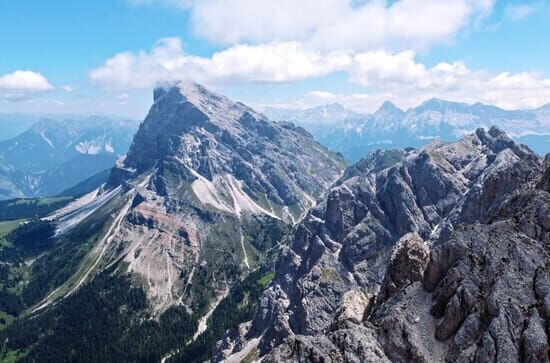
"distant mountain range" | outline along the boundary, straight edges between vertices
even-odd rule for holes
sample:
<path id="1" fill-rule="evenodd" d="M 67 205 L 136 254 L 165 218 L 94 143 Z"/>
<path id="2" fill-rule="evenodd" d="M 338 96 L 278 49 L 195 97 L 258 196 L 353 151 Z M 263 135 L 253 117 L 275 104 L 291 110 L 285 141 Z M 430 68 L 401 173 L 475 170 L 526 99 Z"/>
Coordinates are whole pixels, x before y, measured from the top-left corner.
<path id="1" fill-rule="evenodd" d="M 445 141 L 454 141 L 480 127 L 488 128 L 496 126 L 504 130 L 516 141 L 526 144 L 536 152 L 542 155 L 550 151 L 550 104 L 534 110 L 517 110 L 509 111 L 496 107 L 479 103 L 470 104 L 451 102 L 433 98 L 414 108 L 404 111 L 390 102 L 386 102 L 373 114 L 363 114 L 352 111 L 337 103 L 330 104 L 304 110 L 275 108 L 268 108 L 263 111 L 270 119 L 291 121 L 311 132 L 318 141 L 333 150 L 340 152 L 350 161 L 356 162 L 372 150 L 423 146 L 435 138 Z"/>
<path id="2" fill-rule="evenodd" d="M 55 195 L 104 170 L 113 166 L 117 158 L 127 152 L 138 122 L 99 116 L 92 116 L 81 119 L 66 119 L 62 120 L 44 119 L 33 124 L 30 128 L 14 137 L 0 142 L 0 199 L 19 197 L 30 197 Z"/>

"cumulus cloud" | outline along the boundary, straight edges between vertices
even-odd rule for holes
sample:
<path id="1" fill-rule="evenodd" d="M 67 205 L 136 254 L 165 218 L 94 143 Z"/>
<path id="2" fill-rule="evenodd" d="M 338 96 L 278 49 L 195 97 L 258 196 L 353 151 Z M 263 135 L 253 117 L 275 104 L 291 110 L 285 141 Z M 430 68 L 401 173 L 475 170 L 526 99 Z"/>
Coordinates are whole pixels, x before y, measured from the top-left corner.
<path id="1" fill-rule="evenodd" d="M 253 44 L 273 42 L 299 41 L 317 49 L 328 50 L 343 49 L 359 51 L 370 48 L 383 46 L 391 49 L 425 47 L 434 43 L 447 41 L 459 31 L 492 11 L 494 0 L 401 0 L 397 1 L 375 0 L 364 1 L 342 0 L 196 0 L 127 0 L 132 3 L 140 5 L 160 2 L 189 10 L 194 32 L 207 39 L 221 44 L 232 45 L 243 43 Z"/>
<path id="2" fill-rule="evenodd" d="M 405 51 L 397 53 L 389 53 L 385 51 L 376 51 L 359 53 L 354 56 L 349 68 L 350 74 L 350 81 L 364 86 L 383 86 L 386 88 L 397 88 L 407 85 L 418 90 L 428 89 L 449 90 L 456 88 L 469 77 L 479 78 L 480 74 L 476 74 L 467 68 L 465 64 L 461 61 L 456 61 L 452 63 L 441 62 L 431 68 L 427 68 L 424 64 L 418 63 L 415 59 L 415 53 L 411 51 Z"/>
<path id="3" fill-rule="evenodd" d="M 344 67 L 349 61 L 349 56 L 343 53 L 332 53 L 325 55 L 305 49 L 300 43 L 292 42 L 263 44 L 254 46 L 246 45 L 238 45 L 216 53 L 208 58 L 185 54 L 181 40 L 177 38 L 167 38 L 158 41 L 149 53 L 142 51 L 136 53 L 122 52 L 107 60 L 104 65 L 91 71 L 90 76 L 92 81 L 117 88 L 149 88 L 158 83 L 177 80 L 194 80 L 209 84 L 217 82 L 290 82 L 324 75 Z"/>
<path id="4" fill-rule="evenodd" d="M 17 70 L 11 73 L 0 75 L 0 97 L 11 100 L 17 100 L 24 99 L 36 94 L 55 89 L 44 76 L 39 73 L 27 70 Z"/>
<path id="5" fill-rule="evenodd" d="M 350 82 L 365 86 L 375 85 L 381 82 L 389 84 L 417 83 L 419 87 L 447 86 L 451 87 L 467 71 L 463 63 L 457 62 L 452 64 L 442 63 L 431 69 L 427 69 L 424 65 L 415 61 L 415 54 L 412 50 L 393 53 L 386 51 L 367 51 L 358 53 L 337 51 L 324 53 L 311 50 L 299 42 L 289 42 L 254 45 L 237 45 L 216 53 L 209 57 L 199 57 L 185 53 L 181 40 L 177 38 L 166 38 L 157 42 L 150 52 L 141 51 L 136 53 L 126 52 L 120 53 L 109 59 L 101 66 L 91 71 L 90 76 L 94 82 L 117 88 L 150 88 L 159 83 L 181 80 L 196 80 L 207 84 L 229 82 L 290 82 L 322 76 L 340 71 L 349 72 Z"/>

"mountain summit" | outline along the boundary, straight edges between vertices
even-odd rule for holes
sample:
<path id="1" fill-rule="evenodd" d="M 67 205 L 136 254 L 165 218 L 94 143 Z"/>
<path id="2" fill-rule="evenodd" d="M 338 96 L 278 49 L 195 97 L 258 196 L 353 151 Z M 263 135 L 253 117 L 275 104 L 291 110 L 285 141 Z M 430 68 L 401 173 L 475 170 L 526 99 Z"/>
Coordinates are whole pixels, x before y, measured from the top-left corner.
<path id="1" fill-rule="evenodd" d="M 376 113 L 380 114 L 381 113 L 392 113 L 390 114 L 397 113 L 404 113 L 404 111 L 399 108 L 393 103 L 390 101 L 385 101 L 376 112 Z"/>
<path id="2" fill-rule="evenodd" d="M 343 161 L 317 143 L 304 130 L 287 123 L 274 123 L 247 106 L 214 93 L 195 83 L 183 83 L 174 86 L 158 88 L 154 91 L 155 102 L 136 135 L 119 173 L 113 170 L 113 176 L 132 170 L 129 175 L 135 176 L 152 168 L 156 192 L 166 195 L 178 192 L 170 185 L 173 172 L 189 183 L 201 201 L 222 210 L 239 211 L 245 209 L 261 210 L 290 222 L 296 220 L 340 173 Z M 247 202 L 231 196 L 243 194 Z M 323 173 L 317 168 L 323 164 Z"/>

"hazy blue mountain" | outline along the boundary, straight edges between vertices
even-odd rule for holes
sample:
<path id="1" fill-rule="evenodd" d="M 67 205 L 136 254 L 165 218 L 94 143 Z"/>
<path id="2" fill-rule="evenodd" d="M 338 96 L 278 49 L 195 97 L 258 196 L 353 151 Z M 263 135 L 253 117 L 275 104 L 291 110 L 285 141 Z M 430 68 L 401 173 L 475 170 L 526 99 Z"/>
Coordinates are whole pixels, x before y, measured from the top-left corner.
<path id="1" fill-rule="evenodd" d="M 404 111 L 387 101 L 373 114 L 362 114 L 346 110 L 342 105 L 327 105 L 304 110 L 288 110 L 268 108 L 264 111 L 268 117 L 278 120 L 289 120 L 311 132 L 317 140 L 326 146 L 342 153 L 349 161 L 357 161 L 373 150 L 378 149 L 417 147 L 427 144 L 430 140 L 437 139 L 445 141 L 454 141 L 479 127 L 489 128 L 497 125 L 517 141 L 526 144 L 539 154 L 550 153 L 550 104 L 534 110 L 505 110 L 492 105 L 459 103 L 433 98 L 414 108 Z"/>
<path id="2" fill-rule="evenodd" d="M 85 120 L 89 118 L 89 115 L 75 114 L 43 113 L 0 113 L 0 141 L 2 141 L 15 137 L 29 129 L 33 125 L 44 119 L 59 120 L 67 120 L 69 119 L 74 121 Z M 106 116 L 106 118 L 116 119 L 120 119 L 120 117 L 114 116 Z"/>
<path id="3" fill-rule="evenodd" d="M 25 131 L 14 137 L 0 142 L 0 199 L 54 195 L 112 166 L 118 157 L 125 154 L 128 149 L 137 126 L 137 122 L 100 116 L 92 116 L 87 118 L 58 120 L 54 119 L 44 119 L 37 122 Z"/>
<path id="4" fill-rule="evenodd" d="M 78 183 L 63 191 L 57 195 L 61 197 L 67 196 L 72 197 L 79 197 L 88 193 L 98 188 L 107 181 L 111 169 L 105 169 Z"/>
<path id="5" fill-rule="evenodd" d="M 33 124 L 39 120 L 38 116 L 33 115 L 15 114 L 0 114 L 0 141 L 2 141 L 16 136 L 25 131 Z"/>

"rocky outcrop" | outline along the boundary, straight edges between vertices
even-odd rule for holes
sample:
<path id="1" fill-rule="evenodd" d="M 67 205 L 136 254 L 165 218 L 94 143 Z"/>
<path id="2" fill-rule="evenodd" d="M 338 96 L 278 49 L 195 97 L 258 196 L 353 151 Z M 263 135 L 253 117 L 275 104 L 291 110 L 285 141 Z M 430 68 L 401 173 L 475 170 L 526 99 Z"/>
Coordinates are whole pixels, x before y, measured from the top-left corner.
<path id="1" fill-rule="evenodd" d="M 429 259 L 429 249 L 425 242 L 416 234 L 406 234 L 399 240 L 394 249 L 394 256 L 392 256 L 379 296 L 380 302 L 391 296 L 396 292 L 417 281 L 421 281 L 427 264 Z"/>
<path id="2" fill-rule="evenodd" d="M 326 362 L 355 362 L 519 361 L 548 362 L 548 317 L 550 252 L 547 223 L 550 194 L 544 187 L 548 170 L 540 158 L 525 147 L 514 143 L 500 130 L 494 128 L 487 131 L 481 129 L 453 144 L 435 143 L 421 149 L 398 152 L 377 152 L 350 168 L 297 228 L 294 241 L 279 261 L 275 279 L 264 293 L 260 309 L 248 330 L 232 339 L 236 348 L 224 356 L 238 353 L 238 346 L 254 340 L 263 361 Z"/>

